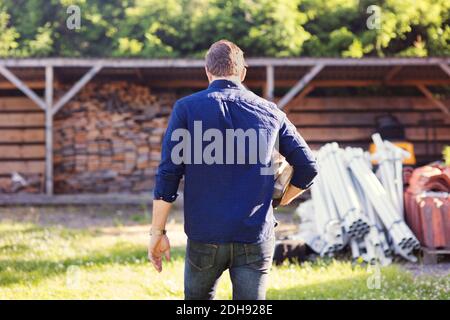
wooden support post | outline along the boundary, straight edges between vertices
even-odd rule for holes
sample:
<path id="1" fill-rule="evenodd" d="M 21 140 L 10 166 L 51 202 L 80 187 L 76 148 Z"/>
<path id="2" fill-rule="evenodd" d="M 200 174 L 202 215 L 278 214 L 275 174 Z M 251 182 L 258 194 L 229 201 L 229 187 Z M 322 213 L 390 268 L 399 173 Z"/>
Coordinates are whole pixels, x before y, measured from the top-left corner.
<path id="1" fill-rule="evenodd" d="M 295 100 L 297 104 L 298 103 L 301 104 L 304 98 L 311 92 L 315 89 L 315 86 L 311 83 L 304 88 L 304 89 L 297 97 Z M 287 106 L 285 109 L 285 113 L 287 113 L 290 111 L 291 107 L 292 106 Z"/>
<path id="2" fill-rule="evenodd" d="M 448 64 L 444 63 L 440 63 L 439 65 L 442 70 L 450 77 L 450 66 L 449 68 Z"/>
<path id="3" fill-rule="evenodd" d="M 448 116 L 450 116 L 450 112 L 446 105 L 441 101 L 435 97 L 431 91 L 428 90 L 426 86 L 421 84 L 417 84 L 416 86 L 431 102 L 439 108 Z"/>
<path id="4" fill-rule="evenodd" d="M 268 100 L 273 101 L 274 97 L 274 66 L 272 65 L 267 65 L 266 70 L 266 87 L 265 98 Z"/>
<path id="5" fill-rule="evenodd" d="M 57 113 L 62 107 L 65 104 L 81 90 L 84 85 L 88 82 L 102 69 L 102 65 L 101 64 L 97 64 L 88 71 L 81 79 L 77 81 L 71 89 L 66 93 L 64 95 L 53 107 L 52 111 L 53 115 Z"/>
<path id="6" fill-rule="evenodd" d="M 1 74 L 8 80 L 12 83 L 28 97 L 38 105 L 42 110 L 46 110 L 46 105 L 44 101 L 33 91 L 26 86 L 20 79 L 15 76 L 12 72 L 2 65 L 0 65 L 0 74 Z"/>
<path id="7" fill-rule="evenodd" d="M 302 77 L 293 88 L 282 97 L 277 106 L 281 109 L 285 107 L 297 94 L 299 92 L 321 71 L 324 67 L 326 65 L 322 64 L 318 64 L 311 68 L 309 72 Z"/>
<path id="8" fill-rule="evenodd" d="M 141 68 L 136 68 L 136 70 L 135 71 L 137 76 L 140 81 L 143 81 L 144 79 L 143 73 Z"/>
<path id="9" fill-rule="evenodd" d="M 402 66 L 396 66 L 389 70 L 384 79 L 384 82 L 389 82 L 399 73 L 402 68 Z"/>
<path id="10" fill-rule="evenodd" d="M 53 115 L 52 111 L 53 99 L 53 85 L 54 71 L 52 66 L 46 66 L 45 71 L 45 100 L 46 104 L 45 117 L 45 133 L 46 149 L 45 176 L 46 194 L 50 196 L 53 195 Z"/>

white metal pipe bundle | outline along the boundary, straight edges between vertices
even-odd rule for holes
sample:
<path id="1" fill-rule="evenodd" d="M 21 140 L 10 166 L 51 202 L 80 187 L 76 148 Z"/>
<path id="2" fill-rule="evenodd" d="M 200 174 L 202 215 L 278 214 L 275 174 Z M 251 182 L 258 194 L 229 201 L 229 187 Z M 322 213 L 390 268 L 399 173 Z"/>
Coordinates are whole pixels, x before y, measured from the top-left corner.
<path id="1" fill-rule="evenodd" d="M 380 180 L 397 210 L 400 218 L 404 219 L 403 180 L 403 168 L 402 163 L 404 159 L 410 156 L 409 152 L 406 151 L 386 140 L 383 141 L 379 133 L 377 133 L 372 135 L 372 139 L 376 147 L 376 152 L 373 157 L 378 161 L 379 165 Z"/>
<path id="2" fill-rule="evenodd" d="M 388 141 L 384 141 L 385 145 L 389 148 L 393 157 L 393 161 L 394 181 L 395 189 L 397 197 L 398 209 L 401 217 L 404 219 L 404 205 L 403 182 L 403 159 L 409 158 L 410 154 L 409 153 L 394 145 Z"/>
<path id="3" fill-rule="evenodd" d="M 382 140 L 380 134 L 373 134 L 372 138 L 376 146 L 376 155 L 379 165 L 380 178 L 381 182 L 394 206 L 395 206 L 398 211 L 399 207 L 396 190 L 394 182 L 394 174 L 392 166 L 392 157 L 391 152 L 387 149 Z"/>
<path id="4" fill-rule="evenodd" d="M 377 145 L 377 152 L 376 156 L 380 162 L 380 179 L 372 172 L 371 155 L 359 148 L 352 148 L 340 149 L 337 143 L 329 143 L 323 146 L 317 153 L 319 169 L 319 174 L 311 189 L 312 200 L 304 203 L 298 208 L 298 212 L 302 218 L 307 217 L 307 221 L 299 226 L 301 230 L 297 237 L 304 238 L 320 256 L 331 256 L 343 248 L 348 243 L 351 249 L 353 259 L 358 260 L 362 259 L 368 263 L 386 265 L 392 262 L 392 252 L 414 262 L 413 250 L 419 248 L 419 243 L 404 221 L 400 213 L 403 207 L 402 159 L 410 155 L 388 141 L 383 141 L 379 135 L 374 135 L 374 140 Z"/>
<path id="5" fill-rule="evenodd" d="M 326 245 L 321 253 L 322 256 L 327 255 L 329 256 L 342 249 L 344 246 L 342 228 L 334 204 L 329 194 L 329 189 L 322 179 L 322 177 L 317 177 L 317 178 L 311 189 L 312 198 L 316 219 L 315 219 L 318 232 L 325 241 Z"/>
<path id="6" fill-rule="evenodd" d="M 361 256 L 358 242 L 355 239 L 351 239 L 350 242 L 350 246 L 352 254 L 352 257 L 354 261 L 357 261 Z"/>
<path id="7" fill-rule="evenodd" d="M 320 149 L 318 162 L 320 167 L 320 174 L 324 180 L 330 185 L 329 189 L 344 227 L 345 231 L 349 237 L 361 237 L 369 231 L 369 227 L 368 222 L 362 214 L 362 210 L 355 191 L 351 181 L 350 174 L 344 162 L 343 154 L 343 150 L 339 148 L 337 143 L 326 144 L 326 145 Z"/>
<path id="8" fill-rule="evenodd" d="M 291 238 L 296 239 L 300 239 L 306 243 L 312 250 L 319 254 L 323 252 L 326 245 L 325 241 L 322 237 L 317 230 L 317 226 L 314 206 L 312 200 L 308 200 L 303 203 L 296 209 L 296 214 L 301 218 L 301 222 L 298 234 Z"/>
<path id="9" fill-rule="evenodd" d="M 419 248 L 419 243 L 411 231 L 407 226 L 402 219 L 399 218 L 398 212 L 391 200 L 384 187 L 367 165 L 363 157 L 363 150 L 358 148 L 346 148 L 346 153 L 349 166 L 355 177 L 364 191 L 364 193 L 369 199 L 383 223 L 392 240 L 395 252 L 407 259 L 414 261 L 417 260 L 412 255 L 412 250 Z"/>
<path id="10" fill-rule="evenodd" d="M 378 225 L 378 221 L 375 214 L 374 209 L 367 196 L 365 195 L 363 190 L 356 178 L 352 176 L 354 185 L 357 192 L 359 198 L 363 206 L 364 211 L 370 223 L 370 230 L 368 234 L 364 236 L 364 245 L 366 252 L 365 261 L 372 264 L 376 263 L 380 263 L 382 265 L 387 265 L 391 263 L 390 255 L 391 251 L 382 227 Z"/>

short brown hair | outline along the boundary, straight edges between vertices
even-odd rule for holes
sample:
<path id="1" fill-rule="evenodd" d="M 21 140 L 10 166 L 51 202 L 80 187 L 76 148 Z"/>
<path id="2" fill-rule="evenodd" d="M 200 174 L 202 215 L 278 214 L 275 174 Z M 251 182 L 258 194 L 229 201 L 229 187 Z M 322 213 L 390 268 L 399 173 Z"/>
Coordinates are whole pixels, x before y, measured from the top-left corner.
<path id="1" fill-rule="evenodd" d="M 206 54 L 206 69 L 213 75 L 219 77 L 224 77 L 228 76 L 239 75 L 243 69 L 246 65 L 243 52 L 237 45 L 227 40 L 221 40 L 212 44 L 207 53 Z"/>

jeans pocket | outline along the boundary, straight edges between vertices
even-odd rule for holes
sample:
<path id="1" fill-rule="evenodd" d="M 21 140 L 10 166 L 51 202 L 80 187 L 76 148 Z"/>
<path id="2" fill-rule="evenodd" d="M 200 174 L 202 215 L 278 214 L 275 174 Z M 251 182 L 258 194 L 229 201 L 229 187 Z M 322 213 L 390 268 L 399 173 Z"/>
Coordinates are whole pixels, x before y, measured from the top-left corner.
<path id="1" fill-rule="evenodd" d="M 202 243 L 190 240 L 188 240 L 187 249 L 187 258 L 189 263 L 195 268 L 200 271 L 206 270 L 214 266 L 216 255 L 217 249 L 217 245 L 211 244 Z"/>
<path id="2" fill-rule="evenodd" d="M 274 237 L 261 243 L 253 244 L 244 244 L 245 253 L 246 257 L 246 263 L 251 266 L 259 270 L 269 269 L 272 263 L 273 256 L 275 247 L 275 239 Z"/>

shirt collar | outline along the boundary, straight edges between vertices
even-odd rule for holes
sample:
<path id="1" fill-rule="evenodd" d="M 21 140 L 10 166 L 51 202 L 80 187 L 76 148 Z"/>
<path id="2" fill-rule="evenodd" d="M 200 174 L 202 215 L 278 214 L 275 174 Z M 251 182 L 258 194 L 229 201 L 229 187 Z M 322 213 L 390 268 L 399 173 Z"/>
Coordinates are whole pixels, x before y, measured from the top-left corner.
<path id="1" fill-rule="evenodd" d="M 209 84 L 208 88 L 224 89 L 225 88 L 239 88 L 241 89 L 245 87 L 242 84 L 238 83 L 229 80 L 221 79 L 217 79 L 219 80 L 215 80 Z"/>

